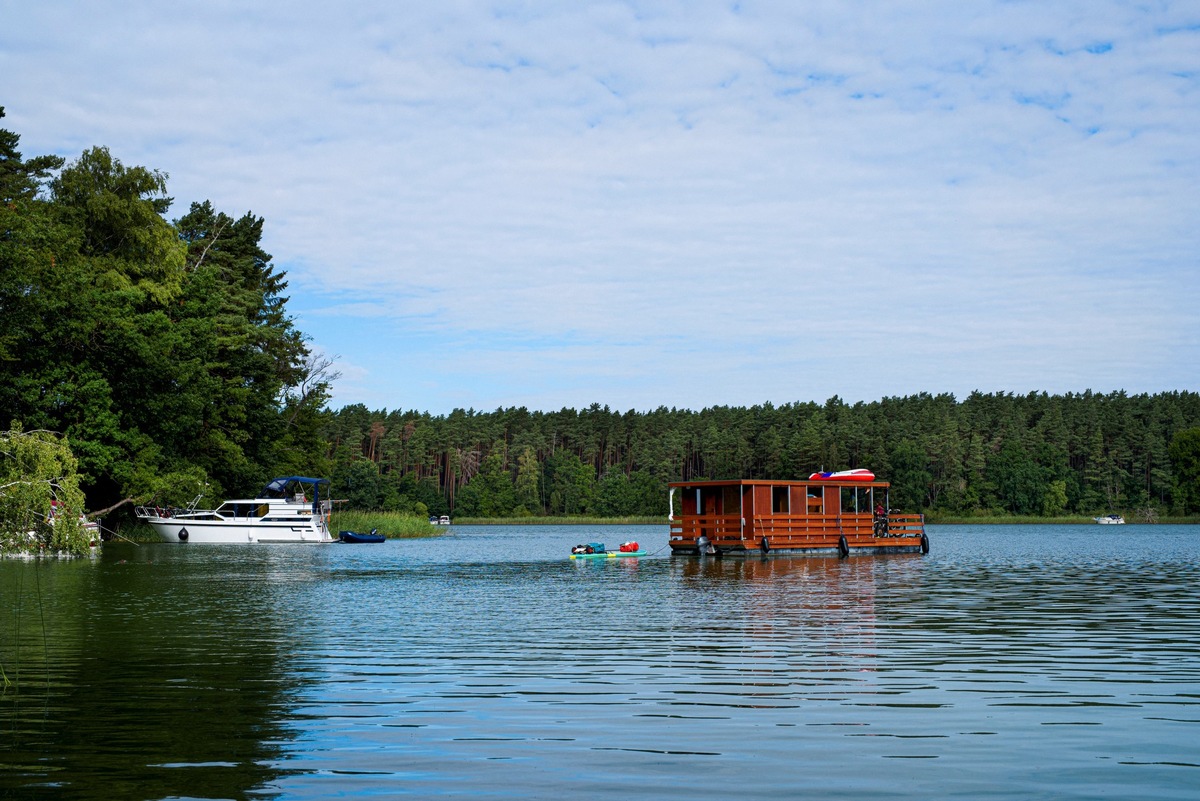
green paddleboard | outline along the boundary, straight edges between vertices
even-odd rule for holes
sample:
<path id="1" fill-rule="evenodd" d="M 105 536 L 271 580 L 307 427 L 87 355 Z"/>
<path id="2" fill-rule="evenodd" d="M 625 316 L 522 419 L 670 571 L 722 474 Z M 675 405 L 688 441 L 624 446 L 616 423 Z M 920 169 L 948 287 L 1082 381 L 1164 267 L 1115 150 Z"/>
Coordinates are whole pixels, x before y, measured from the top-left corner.
<path id="1" fill-rule="evenodd" d="M 609 552 L 585 554 L 571 554 L 570 559 L 593 559 L 612 558 L 635 557 L 644 556 L 646 552 L 640 551 L 634 552 Z"/>

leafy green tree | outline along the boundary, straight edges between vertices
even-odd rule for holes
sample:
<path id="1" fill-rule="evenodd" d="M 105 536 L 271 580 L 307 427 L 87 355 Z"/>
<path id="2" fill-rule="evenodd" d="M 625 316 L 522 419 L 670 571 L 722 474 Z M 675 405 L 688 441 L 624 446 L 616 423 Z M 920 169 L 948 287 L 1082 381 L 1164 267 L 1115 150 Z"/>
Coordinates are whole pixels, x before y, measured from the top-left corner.
<path id="1" fill-rule="evenodd" d="M 346 464 L 339 465 L 334 471 L 331 479 L 330 490 L 331 497 L 345 500 L 350 509 L 376 511 L 395 511 L 399 505 L 399 499 L 394 487 L 380 475 L 377 464 L 369 460 L 357 459 Z"/>
<path id="2" fill-rule="evenodd" d="M 996 487 L 997 495 L 1005 510 L 1016 515 L 1034 515 L 1042 513 L 1045 485 L 1040 468 L 1016 442 L 1009 442 L 988 464 L 989 477 Z"/>
<path id="3" fill-rule="evenodd" d="M 478 474 L 468 487 L 473 488 L 478 498 L 476 509 L 465 513 L 487 517 L 505 517 L 510 516 L 516 504 L 514 484 L 504 461 L 503 442 L 498 442 L 493 445 L 490 453 L 483 459 Z"/>
<path id="4" fill-rule="evenodd" d="M 924 451 L 914 442 L 906 440 L 897 444 L 891 455 L 891 471 L 890 478 L 892 485 L 890 492 L 890 502 L 893 507 L 908 511 L 918 511 L 924 507 L 924 501 L 933 478 L 926 465 L 926 457 Z"/>
<path id="5" fill-rule="evenodd" d="M 549 487 L 549 510 L 551 514 L 575 515 L 584 514 L 591 510 L 594 491 L 594 468 L 589 464 L 584 464 L 577 455 L 560 451 L 547 458 L 545 463 L 546 471 L 546 480 Z"/>
<path id="6" fill-rule="evenodd" d="M 102 506 L 126 499 L 194 492 L 195 485 L 211 484 L 209 494 L 254 491 L 272 472 L 329 474 L 325 432 L 329 384 L 336 378 L 327 361 L 310 353 L 286 312 L 286 282 L 261 246 L 264 220 L 248 214 L 236 219 L 198 203 L 175 225 L 163 218 L 171 203 L 164 173 L 124 165 L 104 148 L 92 148 L 50 178 L 62 162 L 50 157 L 22 160 L 14 133 L 0 133 L 0 307 L 0 407 L 29 428 L 63 431 L 70 440 L 90 502 Z"/>
<path id="7" fill-rule="evenodd" d="M 1067 485 L 1066 480 L 1054 480 L 1049 483 L 1043 497 L 1043 514 L 1050 516 L 1062 515 L 1068 504 Z"/>
<path id="8" fill-rule="evenodd" d="M 89 265 L 91 274 L 111 296 L 111 300 L 133 305 L 140 309 L 169 302 L 178 295 L 183 280 L 184 249 L 173 226 L 162 217 L 170 206 L 171 198 L 166 195 L 166 174 L 141 167 L 126 167 L 102 146 L 84 152 L 79 159 L 66 167 L 50 184 L 56 208 L 81 235 L 80 250 Z"/>
<path id="9" fill-rule="evenodd" d="M 599 515 L 609 517 L 627 516 L 632 514 L 635 502 L 633 491 L 628 478 L 622 470 L 610 470 L 601 478 L 597 484 L 595 495 L 595 512 Z"/>
<path id="10" fill-rule="evenodd" d="M 1176 504 L 1182 513 L 1191 514 L 1200 511 L 1200 426 L 1177 432 L 1172 439 L 1168 452 L 1174 475 Z"/>
<path id="11" fill-rule="evenodd" d="M 523 448 L 518 456 L 518 461 L 514 492 L 514 499 L 517 506 L 515 513 L 520 515 L 531 514 L 536 510 L 543 511 L 539 496 L 540 465 L 533 447 L 527 445 Z"/>
<path id="12" fill-rule="evenodd" d="M 286 312 L 285 281 L 261 246 L 264 219 L 247 214 L 237 219 L 215 211 L 210 203 L 197 203 L 175 224 L 188 249 L 188 279 L 173 324 L 182 334 L 176 359 L 197 367 L 188 377 L 192 396 L 217 399 L 221 402 L 191 405 L 179 448 L 186 460 L 203 466 L 217 481 L 244 490 L 263 480 L 263 465 L 285 472 L 324 473 L 323 415 L 329 382 L 336 378 L 327 359 L 312 356 Z"/>
<path id="13" fill-rule="evenodd" d="M 76 470 L 76 461 L 67 443 L 52 433 L 43 431 L 24 432 L 18 425 L 5 432 L 0 432 L 0 550 L 82 554 L 88 553 L 92 537 L 83 526 L 84 500 Z"/>
<path id="14" fill-rule="evenodd" d="M 0 338 L 7 344 L 0 393 L 11 416 L 29 427 L 61 431 L 70 438 L 84 480 L 110 498 L 134 476 L 165 472 L 160 463 L 148 470 L 141 460 L 159 455 L 157 444 L 131 424 L 123 406 L 144 397 L 147 390 L 133 374 L 144 366 L 140 357 L 162 353 L 162 344 L 154 341 L 165 320 L 163 305 L 176 295 L 182 278 L 183 252 L 170 225 L 157 214 L 164 204 L 162 176 L 137 168 L 127 169 L 98 148 L 63 170 L 50 185 L 51 199 L 26 202 L 6 211 L 17 218 L 5 237 L 0 286 L 15 278 L 23 290 L 3 301 L 8 330 Z"/>

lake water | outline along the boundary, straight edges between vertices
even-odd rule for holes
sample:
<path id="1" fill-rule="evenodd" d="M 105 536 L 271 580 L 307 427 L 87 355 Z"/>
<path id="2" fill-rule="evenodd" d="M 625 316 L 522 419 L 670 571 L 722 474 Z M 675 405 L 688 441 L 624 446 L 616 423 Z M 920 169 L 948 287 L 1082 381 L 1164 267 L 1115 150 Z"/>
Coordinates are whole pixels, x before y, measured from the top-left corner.
<path id="1" fill-rule="evenodd" d="M 1200 528 L 1132 526 L 930 527 L 930 555 L 701 560 L 668 556 L 666 527 L 454 527 L 437 540 L 318 546 L 110 545 L 92 562 L 0 562 L 0 749 L 0 797 L 74 799 L 293 799 L 385 797 L 561 798 L 1196 799 L 1200 790 Z M 613 547 L 630 538 L 656 554 L 639 560 L 570 561 L 570 545 L 596 539 Z"/>

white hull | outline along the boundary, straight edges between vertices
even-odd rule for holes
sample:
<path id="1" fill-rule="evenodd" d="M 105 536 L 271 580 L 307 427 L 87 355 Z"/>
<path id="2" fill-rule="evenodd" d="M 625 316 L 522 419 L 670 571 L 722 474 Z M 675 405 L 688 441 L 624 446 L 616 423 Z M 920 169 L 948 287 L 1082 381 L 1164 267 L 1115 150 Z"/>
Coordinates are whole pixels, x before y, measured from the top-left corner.
<path id="1" fill-rule="evenodd" d="M 318 525 L 312 520 L 298 520 L 294 523 L 257 521 L 252 523 L 237 521 L 191 520 L 184 518 L 148 519 L 147 521 L 164 542 L 213 543 L 281 543 L 286 542 L 325 543 L 333 541 L 324 525 Z"/>

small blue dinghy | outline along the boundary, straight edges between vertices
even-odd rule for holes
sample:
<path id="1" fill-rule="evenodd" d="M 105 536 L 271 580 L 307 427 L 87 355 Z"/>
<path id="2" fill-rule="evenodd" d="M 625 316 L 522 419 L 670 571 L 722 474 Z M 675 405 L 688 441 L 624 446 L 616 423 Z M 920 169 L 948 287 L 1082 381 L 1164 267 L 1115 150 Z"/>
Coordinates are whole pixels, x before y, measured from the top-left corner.
<path id="1" fill-rule="evenodd" d="M 381 543 L 385 541 L 385 536 L 377 533 L 377 529 L 373 529 L 369 534 L 362 534 L 352 531 L 339 531 L 339 542 L 350 544 L 373 543 Z"/>

